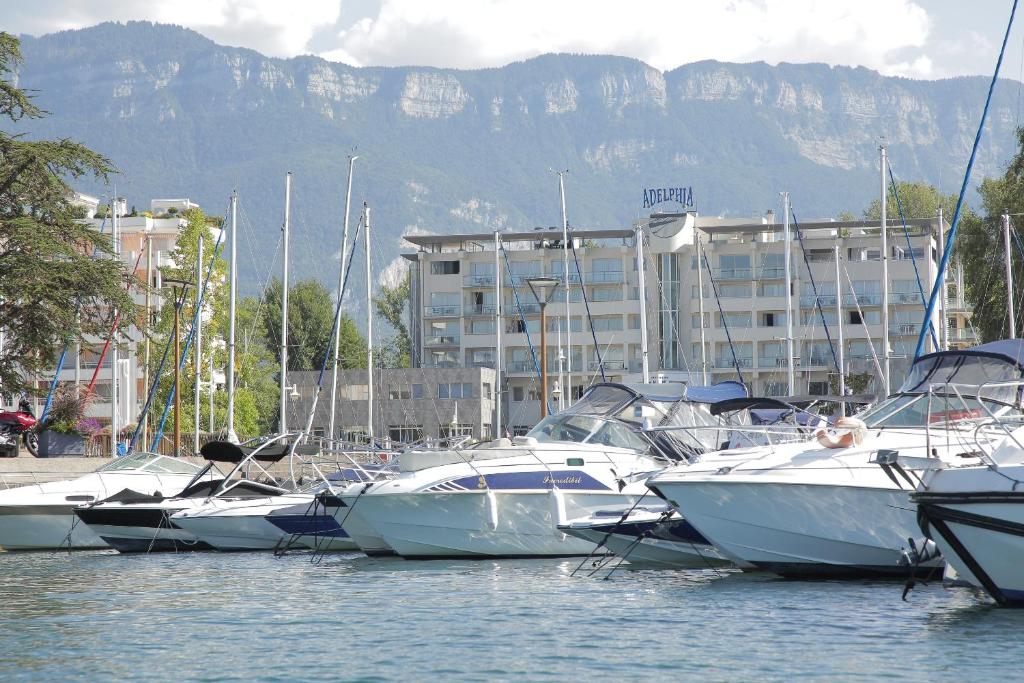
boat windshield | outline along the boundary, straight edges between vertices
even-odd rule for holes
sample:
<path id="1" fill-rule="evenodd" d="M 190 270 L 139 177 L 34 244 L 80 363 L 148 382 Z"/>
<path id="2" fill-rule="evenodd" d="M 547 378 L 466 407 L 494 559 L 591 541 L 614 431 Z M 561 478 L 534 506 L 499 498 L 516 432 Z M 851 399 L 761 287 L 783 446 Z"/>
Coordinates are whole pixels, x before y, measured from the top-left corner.
<path id="1" fill-rule="evenodd" d="M 136 452 L 129 455 L 115 459 L 104 466 L 99 470 L 105 472 L 137 470 L 152 473 L 165 474 L 193 474 L 201 470 L 203 465 L 194 464 L 184 460 L 156 454 L 143 452 Z"/>
<path id="2" fill-rule="evenodd" d="M 548 416 L 530 431 L 527 436 L 535 438 L 538 442 L 565 442 L 595 444 L 644 452 L 649 450 L 650 444 L 624 426 L 613 421 L 589 416 L 562 413 L 557 415 Z"/>
<path id="3" fill-rule="evenodd" d="M 990 411 L 994 416 L 1001 416 L 1016 409 L 999 402 L 967 396 L 961 397 L 947 395 L 901 394 L 890 398 L 858 416 L 869 428 L 890 427 L 934 427 L 967 421 L 977 421 L 987 419 Z"/>

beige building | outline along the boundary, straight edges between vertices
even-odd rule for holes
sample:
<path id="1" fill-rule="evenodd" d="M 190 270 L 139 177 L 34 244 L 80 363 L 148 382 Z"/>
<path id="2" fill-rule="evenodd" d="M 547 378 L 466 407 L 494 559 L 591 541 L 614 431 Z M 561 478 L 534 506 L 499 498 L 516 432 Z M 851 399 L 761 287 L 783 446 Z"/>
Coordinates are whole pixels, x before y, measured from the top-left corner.
<path id="1" fill-rule="evenodd" d="M 639 271 L 637 267 L 636 230 L 645 236 L 643 260 L 646 284 L 647 360 L 651 374 L 661 373 L 695 383 L 737 379 L 737 370 L 755 395 L 788 395 L 784 229 L 769 216 L 759 222 L 709 218 L 688 214 L 654 214 L 626 230 L 574 230 L 575 250 L 569 249 L 569 303 L 566 315 L 565 290 L 559 287 L 546 308 L 549 388 L 554 409 L 576 397 L 603 374 L 608 380 L 639 380 L 643 362 Z M 526 281 L 546 275 L 565 283 L 562 230 L 550 228 L 498 233 L 502 249 L 495 253 L 495 233 L 406 236 L 418 250 L 408 254 L 412 279 L 410 308 L 414 366 L 435 368 L 496 367 L 499 328 L 504 424 L 520 432 L 540 418 L 540 388 L 533 353 L 540 353 L 540 308 Z M 832 348 L 837 348 L 841 315 L 846 376 L 869 372 L 874 392 L 885 392 L 873 358 L 883 368 L 881 240 L 877 223 L 824 221 L 800 225 L 803 249 L 792 227 L 791 276 L 795 394 L 828 394 L 837 375 Z M 938 219 L 910 221 L 906 235 L 900 222 L 889 221 L 889 353 L 892 390 L 898 389 L 912 356 L 924 310 L 917 277 L 927 297 L 936 276 L 939 247 Z M 935 325 L 951 347 L 975 344 L 959 268 L 953 265 L 947 277 L 946 327 Z M 837 282 L 835 249 L 841 254 Z M 501 316 L 495 307 L 500 288 Z"/>

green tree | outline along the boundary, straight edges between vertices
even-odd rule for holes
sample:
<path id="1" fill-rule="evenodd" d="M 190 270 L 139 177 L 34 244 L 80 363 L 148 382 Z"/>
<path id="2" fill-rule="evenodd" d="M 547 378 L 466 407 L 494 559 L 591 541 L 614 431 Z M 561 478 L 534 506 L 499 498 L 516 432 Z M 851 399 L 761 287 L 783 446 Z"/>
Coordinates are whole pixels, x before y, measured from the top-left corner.
<path id="1" fill-rule="evenodd" d="M 944 195 L 928 183 L 900 181 L 896 183 L 899 193 L 899 204 L 891 183 L 888 186 L 886 207 L 888 220 L 900 220 L 899 206 L 902 206 L 904 218 L 909 219 L 934 218 L 939 208 L 943 209 L 944 219 L 948 222 L 952 220 L 957 198 L 956 194 Z M 880 200 L 875 198 L 864 213 L 864 220 L 880 220 Z"/>
<path id="2" fill-rule="evenodd" d="M 957 253 L 964 267 L 965 297 L 973 308 L 972 323 L 978 331 L 983 342 L 1005 338 L 1008 332 L 1007 300 L 1004 256 L 1005 252 L 1001 217 L 1005 210 L 1011 215 L 1011 225 L 1024 210 L 1024 128 L 1017 128 L 1018 149 L 1001 178 L 985 179 L 979 188 L 984 212 L 983 218 L 972 215 L 961 221 L 960 232 L 957 238 Z M 1020 249 L 1013 247 L 1015 241 L 1011 237 L 1011 257 L 1015 282 L 1024 282 L 1024 265 Z M 1024 321 L 1017 315 L 1017 337 L 1024 329 Z"/>
<path id="3" fill-rule="evenodd" d="M 0 329 L 5 337 L 0 357 L 0 385 L 8 394 L 28 389 L 37 373 L 52 369 L 61 348 L 92 335 L 106 336 L 115 310 L 121 310 L 120 328 L 127 329 L 135 319 L 135 306 L 126 289 L 128 275 L 122 261 L 112 258 L 111 240 L 77 219 L 69 181 L 88 176 L 104 180 L 115 170 L 106 158 L 68 139 L 32 141 L 0 130 Z M 32 102 L 31 96 L 12 81 L 22 59 L 18 39 L 0 31 L 0 115 L 14 123 L 43 117 L 46 113 Z"/>
<path id="4" fill-rule="evenodd" d="M 326 353 L 334 351 L 331 341 L 335 305 L 331 295 L 323 283 L 315 279 L 309 279 L 292 284 L 289 289 L 288 333 L 288 370 L 318 370 L 322 367 Z M 275 278 L 270 282 L 260 316 L 263 342 L 278 356 L 281 336 L 281 282 Z M 343 313 L 340 338 L 339 363 L 343 368 L 364 367 L 366 343 L 350 316 Z"/>
<path id="5" fill-rule="evenodd" d="M 373 303 L 378 316 L 387 321 L 395 331 L 394 335 L 386 344 L 383 350 L 385 357 L 383 364 L 389 367 L 410 367 L 411 361 L 411 340 L 406 320 L 410 295 L 410 277 L 408 273 L 396 286 L 381 285 L 378 296 L 373 298 Z"/>

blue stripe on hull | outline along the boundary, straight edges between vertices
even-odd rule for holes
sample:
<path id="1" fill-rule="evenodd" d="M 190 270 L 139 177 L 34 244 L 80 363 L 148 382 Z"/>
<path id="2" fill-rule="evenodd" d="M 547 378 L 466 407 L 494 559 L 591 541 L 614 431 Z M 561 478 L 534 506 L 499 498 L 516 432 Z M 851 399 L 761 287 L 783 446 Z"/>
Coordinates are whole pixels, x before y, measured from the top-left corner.
<path id="1" fill-rule="evenodd" d="M 294 535 L 327 537 L 334 538 L 348 538 L 349 536 L 342 528 L 333 515 L 312 515 L 296 514 L 294 515 L 270 515 L 265 517 L 268 521 L 286 533 Z"/>

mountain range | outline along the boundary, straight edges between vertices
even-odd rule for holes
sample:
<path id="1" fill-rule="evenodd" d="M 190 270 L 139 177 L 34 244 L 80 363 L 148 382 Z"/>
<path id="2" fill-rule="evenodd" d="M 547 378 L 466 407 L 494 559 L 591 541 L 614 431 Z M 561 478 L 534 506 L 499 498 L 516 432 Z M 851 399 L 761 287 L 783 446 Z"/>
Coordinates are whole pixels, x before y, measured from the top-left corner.
<path id="1" fill-rule="evenodd" d="M 73 138 L 108 156 L 120 171 L 108 188 L 84 182 L 79 189 L 104 197 L 115 191 L 141 210 L 155 197 L 189 197 L 213 214 L 224 214 L 232 188 L 239 191 L 243 230 L 241 275 L 246 291 L 256 291 L 270 269 L 282 222 L 285 171 L 293 171 L 292 275 L 336 282 L 348 154 L 358 153 L 352 203 L 371 205 L 375 272 L 395 271 L 403 233 L 486 232 L 561 223 L 558 183 L 552 169 L 565 169 L 569 222 L 580 228 L 623 227 L 641 214 L 644 187 L 692 187 L 695 208 L 703 214 L 753 217 L 779 205 L 778 191 L 789 190 L 799 220 L 860 211 L 878 194 L 878 144 L 884 136 L 897 179 L 932 182 L 946 192 L 958 191 L 984 101 L 988 78 L 971 77 L 926 81 L 887 77 L 868 69 L 799 64 L 697 62 L 664 73 L 634 59 L 597 55 L 547 55 L 493 69 L 459 70 L 418 67 L 354 67 L 309 56 L 277 60 L 247 49 L 219 45 L 193 31 L 170 25 L 131 21 L 20 39 L 25 60 L 17 80 L 51 116 L 13 127 L 33 138 Z M 1013 154 L 1020 113 L 1020 84 L 1000 81 L 973 178 L 997 174 Z"/>

